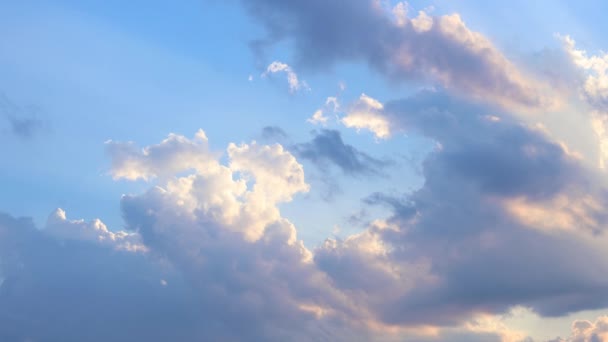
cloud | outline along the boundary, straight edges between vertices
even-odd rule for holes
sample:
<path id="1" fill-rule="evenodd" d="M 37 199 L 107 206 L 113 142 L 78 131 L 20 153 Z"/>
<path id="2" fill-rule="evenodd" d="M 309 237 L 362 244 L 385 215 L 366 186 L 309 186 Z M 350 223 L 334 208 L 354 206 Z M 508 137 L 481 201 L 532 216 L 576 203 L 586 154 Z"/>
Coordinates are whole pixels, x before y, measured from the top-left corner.
<path id="1" fill-rule="evenodd" d="M 386 117 L 380 114 L 384 108 L 383 104 L 376 100 L 364 94 L 361 94 L 360 98 L 351 105 L 351 107 L 346 116 L 341 119 L 341 122 L 347 127 L 359 130 L 364 129 L 371 131 L 378 139 L 386 139 L 390 137 L 392 133 L 390 124 Z"/>
<path id="2" fill-rule="evenodd" d="M 190 303 L 193 294 L 174 272 L 167 271 L 143 253 L 120 250 L 86 239 L 59 240 L 44 230 L 36 229 L 31 220 L 0 214 L 0 273 L 5 278 L 0 288 L 0 339 L 4 341 L 74 341 L 85 340 L 94 341 L 159 340 L 177 338 L 204 337 L 204 329 L 193 324 L 198 315 L 199 309 Z M 159 285 L 159 279 L 167 279 L 171 286 L 163 287 Z"/>
<path id="3" fill-rule="evenodd" d="M 391 164 L 390 162 L 374 158 L 350 145 L 344 143 L 339 131 L 325 129 L 315 133 L 315 136 L 311 142 L 296 144 L 293 148 L 296 154 L 301 158 L 309 160 L 325 171 L 331 165 L 335 165 L 347 175 L 378 175 L 382 174 L 383 169 Z"/>
<path id="4" fill-rule="evenodd" d="M 250 144 L 230 144 L 226 151 L 230 161 L 229 165 L 223 165 L 217 160 L 217 156 L 209 150 L 205 133 L 200 129 L 192 140 L 173 134 L 159 144 L 143 148 L 141 153 L 136 151 L 132 143 L 110 142 L 108 151 L 112 159 L 111 174 L 116 178 L 123 178 L 134 180 L 142 178 L 147 180 L 159 175 L 165 176 L 161 182 L 166 184 L 166 189 L 155 188 L 150 191 L 159 195 L 168 192 L 174 194 L 183 207 L 192 210 L 199 210 L 212 216 L 234 231 L 241 232 L 251 239 L 259 239 L 266 225 L 280 218 L 275 204 L 291 200 L 294 194 L 308 191 L 309 186 L 305 181 L 302 167 L 291 154 L 280 145 L 259 145 L 255 141 Z M 180 172 L 186 172 L 187 176 L 175 179 L 171 177 Z"/>
<path id="5" fill-rule="evenodd" d="M 142 194 L 122 196 L 121 205 L 128 232 L 112 232 L 100 221 L 68 220 L 63 210 L 54 211 L 43 230 L 36 229 L 30 220 L 0 215 L 0 273 L 4 280 L 0 287 L 0 337 L 4 340 L 136 340 L 159 341 L 175 338 L 186 341 L 207 340 L 237 341 L 245 340 L 284 341 L 307 341 L 317 338 L 325 340 L 352 340 L 367 334 L 366 330 L 358 328 L 345 317 L 358 317 L 347 299 L 332 288 L 325 275 L 315 267 L 309 250 L 297 239 L 295 227 L 280 215 L 277 205 L 308 189 L 301 165 L 279 145 L 230 144 L 226 150 L 227 163 L 220 163 L 220 157 L 209 159 L 209 150 L 202 149 L 205 168 L 199 158 L 192 158 L 194 149 L 199 149 L 204 133 L 200 130 L 193 140 L 174 134 L 160 144 L 143 148 L 141 153 L 123 154 L 122 143 L 114 142 L 110 151 L 114 174 L 133 180 L 144 177 L 152 183 L 153 175 L 160 175 L 150 189 Z M 144 244 L 146 249 L 124 248 L 132 238 Z"/>
<path id="6" fill-rule="evenodd" d="M 281 216 L 276 204 L 292 200 L 293 195 L 309 190 L 303 178 L 303 169 L 293 156 L 279 145 L 260 145 L 254 142 L 249 144 L 230 144 L 227 149 L 228 164 L 222 166 L 217 159 L 211 167 L 194 171 L 160 184 L 143 194 L 124 196 L 121 205 L 128 228 L 141 234 L 144 242 L 150 250 L 163 256 L 185 277 L 188 283 L 199 296 L 196 304 L 213 314 L 212 320 L 217 327 L 212 339 L 231 340 L 308 340 L 315 338 L 343 340 L 351 334 L 341 314 L 350 310 L 348 301 L 332 289 L 324 274 L 314 266 L 310 251 L 297 239 L 295 227 Z M 193 170 L 188 165 L 184 165 L 184 170 Z"/>
<path id="7" fill-rule="evenodd" d="M 112 158 L 112 166 L 110 172 L 114 179 L 120 179 L 135 180 L 140 179 L 147 180 L 158 177 L 166 177 L 173 174 L 178 170 L 182 170 L 187 167 L 200 170 L 208 168 L 209 164 L 213 163 L 214 157 L 208 150 L 208 139 L 203 131 L 199 130 L 192 141 L 182 136 L 171 134 L 159 144 L 139 149 L 131 142 L 115 142 L 110 140 L 106 142 L 106 150 Z"/>
<path id="8" fill-rule="evenodd" d="M 111 232 L 101 220 L 97 219 L 87 223 L 83 220 L 68 220 L 64 210 L 57 208 L 49 217 L 46 224 L 45 232 L 59 239 L 66 240 L 70 240 L 89 241 L 99 243 L 100 245 L 113 247 L 118 250 L 137 251 L 144 251 L 145 249 L 138 234 L 121 231 L 117 232 Z"/>
<path id="9" fill-rule="evenodd" d="M 394 210 L 391 218 L 374 220 L 367 229 L 343 239 L 329 239 L 312 252 L 298 239 L 295 226 L 281 214 L 278 206 L 309 190 L 302 167 L 293 155 L 280 145 L 229 144 L 223 156 L 210 150 L 203 130 L 190 139 L 174 134 L 160 143 L 135 150 L 133 143 L 112 142 L 109 154 L 113 158 L 111 174 L 119 178 L 147 180 L 151 187 L 143 193 L 122 196 L 121 207 L 127 232 L 113 232 L 100 221 L 68 220 L 63 210 L 54 211 L 43 230 L 36 229 L 30 220 L 0 215 L 0 273 L 4 280 L 0 286 L 0 337 L 5 339 L 118 340 L 133 339 L 164 340 L 175 336 L 183 340 L 338 340 L 389 340 L 409 335 L 413 341 L 457 341 L 492 340 L 517 341 L 518 334 L 486 317 L 504 313 L 517 304 L 529 307 L 542 315 L 555 315 L 608 305 L 601 300 L 608 289 L 604 234 L 585 228 L 587 216 L 602 224 L 605 220 L 592 206 L 557 208 L 575 213 L 579 219 L 569 221 L 574 227 L 536 227 L 535 221 L 523 222 L 509 210 L 509 200 L 523 198 L 524 211 L 562 196 L 570 199 L 582 192 L 605 207 L 604 193 L 586 170 L 542 134 L 507 118 L 487 120 L 484 108 L 466 105 L 437 93 L 423 93 L 410 99 L 387 103 L 382 113 L 396 124 L 403 124 L 440 142 L 444 146 L 431 154 L 424 163 L 426 182 L 420 190 L 397 197 L 377 193 L 366 201 L 371 204 L 385 204 Z M 306 147 L 351 172 L 365 169 L 360 152 L 343 143 L 337 131 L 322 131 Z M 334 156 L 347 152 L 347 161 Z"/>
<path id="10" fill-rule="evenodd" d="M 287 133 L 281 128 L 277 126 L 266 126 L 262 128 L 261 138 L 264 140 L 275 140 L 281 142 L 287 140 L 289 137 Z"/>
<path id="11" fill-rule="evenodd" d="M 281 72 L 286 74 L 290 92 L 293 93 L 297 91 L 302 89 L 306 90 L 310 90 L 310 89 L 306 82 L 299 80 L 297 75 L 290 66 L 284 63 L 278 61 L 274 61 L 269 65 L 266 70 L 262 75 L 262 77 L 267 77 L 268 75 Z"/>
<path id="12" fill-rule="evenodd" d="M 587 51 L 576 49 L 576 42 L 569 35 L 564 36 L 558 36 L 562 41 L 564 48 L 574 65 L 585 72 L 584 81 L 582 89 L 583 93 L 587 100 L 597 107 L 608 110 L 608 54 L 597 55 L 588 56 Z"/>
<path id="13" fill-rule="evenodd" d="M 325 102 L 323 108 L 317 109 L 313 114 L 307 121 L 308 122 L 314 125 L 321 125 L 325 126 L 330 118 L 325 116 L 325 112 L 329 112 L 336 113 L 340 109 L 340 105 L 337 97 L 328 97 Z"/>
<path id="14" fill-rule="evenodd" d="M 603 316 L 598 318 L 594 323 L 586 320 L 577 320 L 572 323 L 572 334 L 567 339 L 559 338 L 549 342 L 603 342 L 608 341 L 608 316 Z"/>
<path id="15" fill-rule="evenodd" d="M 329 118 L 325 116 L 322 109 L 318 109 L 320 110 L 316 110 L 313 114 L 307 121 L 308 122 L 315 125 L 319 124 L 324 125 L 326 124 Z"/>
<path id="16" fill-rule="evenodd" d="M 592 128 L 597 140 L 599 152 L 598 161 L 598 165 L 600 169 L 605 169 L 608 158 L 608 54 L 593 55 L 589 56 L 587 52 L 576 48 L 576 42 L 569 35 L 563 36 L 557 35 L 561 42 L 569 60 L 580 72 L 569 80 L 577 86 L 581 96 L 590 108 L 590 119 Z"/>
<path id="17" fill-rule="evenodd" d="M 5 118 L 9 125 L 11 133 L 16 136 L 23 139 L 30 139 L 40 130 L 44 127 L 44 123 L 34 115 L 34 108 L 23 108 L 15 104 L 7 98 L 7 96 L 0 92 L 0 116 Z"/>
<path id="18" fill-rule="evenodd" d="M 423 164 L 425 183 L 419 190 L 398 196 L 375 193 L 366 203 L 388 205 L 395 212 L 389 219 L 374 221 L 366 231 L 343 241 L 331 240 L 315 251 L 315 261 L 332 279 L 337 286 L 361 301 L 385 324 L 404 324 L 459 325 L 480 314 L 500 314 L 517 305 L 528 307 L 545 316 L 557 316 L 581 310 L 605 307 L 608 302 L 600 300 L 608 294 L 608 282 L 600 276 L 608 267 L 603 246 L 608 242 L 605 232 L 607 217 L 603 212 L 608 194 L 599 174 L 594 173 L 541 132 L 515 121 L 506 113 L 497 113 L 496 120 L 488 120 L 489 108 L 456 100 L 442 93 L 426 91 L 404 100 L 387 103 L 382 113 L 394 127 L 425 135 L 442 146 L 430 154 Z M 382 279 L 375 291 L 369 279 Z M 522 206 L 513 211 L 513 201 Z"/>
<path id="19" fill-rule="evenodd" d="M 396 8 L 397 15 L 393 15 L 376 0 L 336 1 L 328 2 L 320 0 L 302 2 L 294 0 L 258 0 L 242 2 L 247 9 L 267 30 L 267 37 L 254 45 L 259 48 L 285 39 L 294 43 L 296 66 L 314 69 L 326 69 L 341 61 L 363 61 L 393 80 L 429 80 L 438 83 L 454 92 L 480 100 L 487 101 L 510 107 L 529 108 L 542 108 L 552 103 L 544 93 L 546 87 L 522 72 L 497 49 L 486 37 L 469 29 L 458 14 L 439 16 L 431 16 L 422 10 L 415 18 L 409 18 L 403 6 Z"/>

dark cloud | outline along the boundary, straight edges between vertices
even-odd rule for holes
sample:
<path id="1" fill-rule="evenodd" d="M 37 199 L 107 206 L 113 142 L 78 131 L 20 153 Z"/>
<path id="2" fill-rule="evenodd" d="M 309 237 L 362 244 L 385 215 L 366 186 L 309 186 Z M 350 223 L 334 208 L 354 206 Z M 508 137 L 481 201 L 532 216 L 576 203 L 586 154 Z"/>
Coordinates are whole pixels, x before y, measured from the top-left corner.
<path id="1" fill-rule="evenodd" d="M 36 229 L 30 220 L 0 215 L 0 334 L 5 340 L 138 340 L 307 341 L 389 340 L 397 335 L 383 332 L 384 327 L 415 329 L 420 326 L 441 326 L 436 338 L 415 337 L 411 340 L 499 340 L 501 332 L 470 330 L 461 326 L 479 314 L 502 314 L 519 304 L 547 317 L 608 306 L 608 291 L 605 224 L 606 195 L 600 179 L 564 149 L 543 134 L 486 107 L 464 103 L 437 92 L 424 92 L 412 98 L 387 104 L 381 113 L 394 125 L 427 136 L 441 145 L 423 162 L 424 186 L 410 193 L 373 194 L 364 200 L 369 205 L 387 205 L 395 214 L 388 221 L 372 221 L 368 229 L 340 240 L 329 239 L 312 253 L 297 238 L 295 227 L 281 215 L 277 205 L 308 189 L 301 164 L 280 145 L 229 144 L 224 164 L 220 155 L 209 150 L 205 133 L 199 130 L 192 140 L 173 134 L 159 144 L 137 149 L 128 143 L 112 142 L 112 174 L 117 178 L 137 179 L 149 174 L 164 175 L 143 194 L 123 196 L 121 208 L 128 232 L 109 232 L 101 222 L 69 221 L 60 209 L 51 216 L 44 231 Z M 298 147 L 346 170 L 361 168 L 368 159 L 342 141 L 338 132 L 326 130 Z"/>
<path id="2" fill-rule="evenodd" d="M 396 324 L 428 324 L 453 325 L 467 320 L 477 313 L 502 313 L 517 305 L 527 306 L 544 316 L 557 316 L 581 310 L 608 307 L 608 281 L 600 275 L 608 270 L 604 249 L 607 237 L 602 233 L 608 221 L 603 209 L 607 203 L 608 196 L 599 175 L 587 169 L 561 146 L 551 141 L 541 132 L 527 127 L 491 109 L 459 102 L 440 93 L 426 92 L 405 100 L 386 104 L 385 114 L 393 124 L 426 135 L 441 144 L 424 162 L 425 186 L 412 193 L 397 196 L 393 194 L 374 194 L 365 200 L 367 204 L 384 204 L 392 208 L 395 214 L 386 227 L 374 225 L 366 232 L 348 240 L 327 244 L 315 252 L 316 263 L 355 298 L 372 292 L 368 279 L 384 279 L 381 291 L 366 298 L 367 302 L 385 322 Z"/>
<path id="3" fill-rule="evenodd" d="M 346 174 L 351 176 L 364 175 L 379 175 L 383 174 L 383 169 L 392 165 L 392 161 L 382 160 L 372 157 L 365 153 L 360 151 L 351 145 L 346 144 L 343 140 L 339 131 L 324 129 L 315 133 L 315 135 L 311 142 L 297 144 L 293 146 L 294 152 L 301 158 L 309 160 L 319 167 L 323 170 L 327 170 L 330 165 L 334 165 Z"/>
<path id="4" fill-rule="evenodd" d="M 505 105 L 515 105 L 529 107 L 541 107 L 548 102 L 541 93 L 538 84 L 524 75 L 494 47 L 492 43 L 479 33 L 470 31 L 458 15 L 435 16 L 421 15 L 415 18 L 407 18 L 400 16 L 391 17 L 388 9 L 382 6 L 380 1 L 370 0 L 342 0 L 329 2 L 322 0 L 301 1 L 297 0 L 257 0 L 242 2 L 248 11 L 266 28 L 268 36 L 254 44 L 256 51 L 263 51 L 264 47 L 282 40 L 292 40 L 295 47 L 295 57 L 298 67 L 317 69 L 326 69 L 341 61 L 364 61 L 394 80 L 429 79 L 462 94 L 486 101 L 492 101 Z"/>
<path id="5" fill-rule="evenodd" d="M 250 244 L 237 234 L 225 232 L 220 227 L 184 221 L 180 224 L 175 216 L 168 226 L 148 213 L 156 207 L 140 207 L 146 199 L 124 198 L 123 207 L 129 227 L 140 230 L 151 251 L 146 254 L 113 249 L 91 241 L 58 239 L 45 231 L 36 229 L 30 219 L 18 219 L 0 213 L 0 325 L 0 341 L 131 341 L 135 340 L 156 341 L 178 340 L 183 341 L 217 340 L 226 341 L 264 341 L 352 340 L 354 327 L 349 327 L 339 319 L 321 320 L 313 312 L 300 309 L 299 304 L 319 302 L 323 307 L 329 303 L 322 275 L 310 264 L 302 264 L 300 251 L 287 243 L 292 231 L 278 225 L 269 227 L 266 236 L 256 244 Z"/>
<path id="6" fill-rule="evenodd" d="M 434 173 L 449 169 L 451 176 L 467 178 L 477 183 L 484 191 L 501 195 L 524 195 L 534 197 L 551 196 L 572 182 L 585 182 L 584 178 L 578 177 L 582 171 L 576 160 L 566 154 L 562 146 L 550 141 L 541 133 L 516 122 L 511 116 L 494 108 L 467 103 L 449 96 L 442 92 L 424 91 L 406 99 L 385 104 L 385 113 L 390 118 L 393 125 L 422 134 L 438 142 L 441 149 L 440 153 L 434 154 L 425 162 L 424 175 L 429 185 L 441 181 L 429 178 L 444 177 Z"/>
<path id="7" fill-rule="evenodd" d="M 398 196 L 376 192 L 363 199 L 363 203 L 370 205 L 383 205 L 388 207 L 394 212 L 393 221 L 402 222 L 405 220 L 411 219 L 416 213 L 416 209 L 414 204 L 409 200 L 408 196 Z"/>
<path id="8" fill-rule="evenodd" d="M 265 126 L 262 130 L 261 135 L 262 139 L 266 141 L 274 141 L 283 142 L 289 139 L 289 137 L 287 133 L 281 128 L 277 126 Z"/>
<path id="9" fill-rule="evenodd" d="M 37 229 L 29 219 L 18 219 L 0 213 L 0 274 L 4 279 L 0 289 L 0 341 L 115 341 L 184 339 L 194 336 L 204 337 L 205 329 L 196 325 L 200 324 L 200 309 L 191 302 L 195 295 L 174 272 L 167 271 L 141 254 L 114 250 L 88 241 L 60 241 Z M 167 281 L 170 286 L 162 286 L 161 279 Z"/>

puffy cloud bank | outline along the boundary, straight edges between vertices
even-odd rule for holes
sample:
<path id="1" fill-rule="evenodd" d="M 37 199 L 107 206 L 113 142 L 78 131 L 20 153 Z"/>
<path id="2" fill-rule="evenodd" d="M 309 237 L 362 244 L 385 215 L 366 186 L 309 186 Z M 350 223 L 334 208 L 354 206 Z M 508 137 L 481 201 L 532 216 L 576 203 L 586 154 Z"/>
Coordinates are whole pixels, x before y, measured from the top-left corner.
<path id="1" fill-rule="evenodd" d="M 424 163 L 425 185 L 415 192 L 401 195 L 377 193 L 366 200 L 367 204 L 392 207 L 393 216 L 375 221 L 365 231 L 342 240 L 330 239 L 312 251 L 298 240 L 295 226 L 281 215 L 278 206 L 309 190 L 301 164 L 280 145 L 230 144 L 223 156 L 210 150 L 204 131 L 198 131 L 193 139 L 173 134 L 158 144 L 138 149 L 134 143 L 108 142 L 107 147 L 113 161 L 110 173 L 117 179 L 158 179 L 146 193 L 125 196 L 120 200 L 127 231 L 112 232 L 100 221 L 69 220 L 62 209 L 51 214 L 44 230 L 35 228 L 31 221 L 3 215 L 0 224 L 0 257 L 3 282 L 0 288 L 0 336 L 10 340 L 123 340 L 136 338 L 154 340 L 179 337 L 183 340 L 381 340 L 410 335 L 411 340 L 504 339 L 514 335 L 501 330 L 483 329 L 472 323 L 482 315 L 502 314 L 519 304 L 546 316 L 556 316 L 581 310 L 605 307 L 608 290 L 605 244 L 605 190 L 592 181 L 595 176 L 562 148 L 539 132 L 508 119 L 488 120 L 483 107 L 459 102 L 442 93 L 424 92 L 408 99 L 387 104 L 381 113 L 393 125 L 417 130 L 442 144 Z"/>

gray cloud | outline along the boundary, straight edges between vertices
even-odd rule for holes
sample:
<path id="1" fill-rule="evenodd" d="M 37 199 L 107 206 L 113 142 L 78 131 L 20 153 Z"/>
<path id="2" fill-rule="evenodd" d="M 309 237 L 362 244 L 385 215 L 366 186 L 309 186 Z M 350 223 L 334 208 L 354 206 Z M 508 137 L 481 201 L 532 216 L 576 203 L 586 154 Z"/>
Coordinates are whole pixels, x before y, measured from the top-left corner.
<path id="1" fill-rule="evenodd" d="M 334 165 L 346 174 L 354 176 L 359 175 L 381 175 L 384 168 L 391 166 L 392 162 L 375 158 L 367 154 L 344 142 L 339 131 L 323 129 L 315 133 L 314 137 L 311 142 L 295 144 L 293 147 L 294 152 L 301 158 L 309 160 L 319 167 L 323 170 L 327 170 L 330 165 Z"/>
<path id="2" fill-rule="evenodd" d="M 276 126 L 264 126 L 261 133 L 261 138 L 266 141 L 278 142 L 281 143 L 287 141 L 289 138 L 288 134 L 280 127 Z"/>
<path id="3" fill-rule="evenodd" d="M 174 272 L 166 270 L 142 254 L 115 250 L 90 241 L 76 240 L 61 241 L 35 228 L 30 219 L 18 219 L 0 213 L 0 273 L 4 280 L 0 288 L 0 339 L 4 341 L 100 341 L 163 340 L 196 336 L 204 337 L 204 328 L 197 327 L 201 310 L 190 301 L 195 295 Z M 161 279 L 165 279 L 170 285 L 166 287 L 161 285 Z"/>
<path id="4" fill-rule="evenodd" d="M 209 222 L 194 222 L 177 217 L 155 217 L 149 213 L 168 203 L 154 202 L 152 192 L 138 197 L 128 197 L 123 200 L 123 209 L 129 227 L 140 231 L 150 251 L 143 253 L 113 249 L 89 239 L 60 239 L 51 232 L 36 229 L 31 220 L 0 214 L 0 325 L 0 339 L 4 341 L 130 341 L 134 340 L 161 341 L 176 339 L 183 341 L 218 340 L 225 341 L 266 341 L 353 340 L 366 334 L 337 317 L 326 319 L 317 315 L 313 302 L 336 308 L 325 288 L 327 283 L 311 263 L 301 263 L 301 250 L 288 240 L 292 238 L 291 228 L 280 223 L 270 226 L 264 238 L 253 244 L 243 240 L 243 235 L 231 233 Z M 86 229 L 81 224 L 73 229 Z M 300 308 L 307 302 L 311 307 Z"/>
<path id="5" fill-rule="evenodd" d="M 506 106 L 543 107 L 549 103 L 537 82 L 524 75 L 484 36 L 469 29 L 458 15 L 432 16 L 421 14 L 415 18 L 407 18 L 400 14 L 391 16 L 379 1 L 369 0 L 311 1 L 283 0 L 242 1 L 248 11 L 267 29 L 268 37 L 253 43 L 257 51 L 263 51 L 264 47 L 282 40 L 292 40 L 296 50 L 294 57 L 298 66 L 313 69 L 326 69 L 341 61 L 364 61 L 393 80 L 404 80 L 421 79 L 434 81 L 456 92 L 482 100 L 496 102 Z"/>
<path id="6" fill-rule="evenodd" d="M 280 145 L 229 144 L 226 162 L 210 149 L 204 131 L 198 131 L 193 139 L 174 134 L 157 145 L 137 149 L 133 143 L 111 142 L 108 152 L 113 159 L 111 174 L 118 178 L 157 180 L 146 193 L 122 197 L 121 208 L 129 233 L 109 231 L 100 221 L 68 221 L 63 212 L 55 211 L 44 230 L 37 230 L 29 220 L 0 215 L 0 337 L 9 340 L 165 340 L 176 337 L 182 340 L 338 341 L 387 340 L 413 334 L 412 340 L 498 340 L 506 331 L 472 330 L 462 325 L 481 313 L 500 314 L 519 304 L 546 316 L 608 306 L 608 289 L 603 210 L 607 198 L 599 180 L 561 147 L 540 133 L 509 119 L 503 112 L 487 118 L 488 108 L 462 103 L 440 93 L 423 93 L 406 100 L 388 103 L 381 113 L 392 124 L 428 136 L 442 145 L 424 161 L 425 186 L 409 194 L 373 194 L 365 203 L 387 205 L 395 211 L 391 219 L 372 222 L 368 229 L 339 241 L 329 239 L 312 253 L 298 240 L 295 227 L 280 214 L 277 205 L 308 189 L 300 163 Z M 440 326 L 440 334 L 433 338 L 415 334 L 420 325 Z M 323 131 L 318 136 L 343 143 L 335 131 Z M 404 330 L 393 333 L 385 326 Z"/>
<path id="7" fill-rule="evenodd" d="M 23 108 L 10 101 L 6 95 L 0 92 L 0 117 L 4 117 L 10 128 L 10 132 L 17 137 L 24 139 L 30 139 L 41 130 L 43 129 L 44 125 L 43 121 L 36 117 L 34 108 Z"/>
<path id="8" fill-rule="evenodd" d="M 394 209 L 394 216 L 384 225 L 373 224 L 366 232 L 346 240 L 328 243 L 315 251 L 315 259 L 320 268 L 330 275 L 339 288 L 343 288 L 356 298 L 363 298 L 385 323 L 457 325 L 479 313 L 500 314 L 517 305 L 530 307 L 541 315 L 557 316 L 581 310 L 608 306 L 608 281 L 600 275 L 608 270 L 604 249 L 607 238 L 603 231 L 608 221 L 603 209 L 607 203 L 608 196 L 599 175 L 587 169 L 561 146 L 551 141 L 542 133 L 515 122 L 503 113 L 495 117 L 487 117 L 494 110 L 461 102 L 440 93 L 424 92 L 411 98 L 387 104 L 384 113 L 393 125 L 423 134 L 437 141 L 441 146 L 424 161 L 425 184 L 421 189 L 405 195 L 374 194 L 365 200 L 369 204 L 385 204 Z M 382 286 L 376 293 L 372 288 L 369 279 L 382 279 Z"/>

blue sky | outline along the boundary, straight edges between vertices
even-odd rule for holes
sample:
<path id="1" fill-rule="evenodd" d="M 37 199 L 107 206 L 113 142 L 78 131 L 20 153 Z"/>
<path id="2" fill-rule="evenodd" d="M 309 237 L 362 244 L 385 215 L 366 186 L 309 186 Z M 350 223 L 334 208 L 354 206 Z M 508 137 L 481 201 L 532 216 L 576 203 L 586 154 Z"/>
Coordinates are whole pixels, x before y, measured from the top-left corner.
<path id="1" fill-rule="evenodd" d="M 607 341 L 608 282 L 602 276 L 608 269 L 605 204 L 608 200 L 604 161 L 608 154 L 608 58 L 604 53 L 606 4 L 599 1 L 544 1 L 530 2 L 340 0 L 336 2 L 287 0 L 149 2 L 138 1 L 30 1 L 0 3 L 0 171 L 0 319 L 0 336 L 8 341 L 92 340 L 85 330 L 102 340 L 179 339 L 259 340 L 490 341 Z M 134 307 L 150 296 L 157 298 L 146 310 L 160 314 L 149 316 Z M 132 302 L 118 303 L 117 293 L 139 293 Z M 107 326 L 128 319 L 127 327 L 115 330 Z M 100 324 L 87 321 L 96 312 L 103 318 Z M 84 328 L 70 327 L 80 314 Z M 92 300 L 90 310 L 77 304 Z M 109 298 L 105 304 L 94 293 Z"/>

